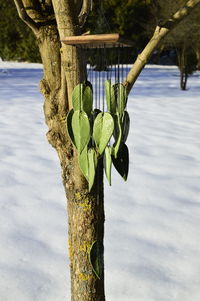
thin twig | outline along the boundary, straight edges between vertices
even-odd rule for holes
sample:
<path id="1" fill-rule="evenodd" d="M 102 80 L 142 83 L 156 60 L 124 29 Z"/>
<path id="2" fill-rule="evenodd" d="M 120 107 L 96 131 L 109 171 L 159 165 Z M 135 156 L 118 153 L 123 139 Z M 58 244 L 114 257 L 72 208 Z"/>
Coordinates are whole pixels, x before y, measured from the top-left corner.
<path id="1" fill-rule="evenodd" d="M 81 10 L 78 17 L 80 27 L 84 27 L 82 26 L 84 25 L 89 14 L 92 8 L 92 0 L 83 0 L 83 2 Z"/>

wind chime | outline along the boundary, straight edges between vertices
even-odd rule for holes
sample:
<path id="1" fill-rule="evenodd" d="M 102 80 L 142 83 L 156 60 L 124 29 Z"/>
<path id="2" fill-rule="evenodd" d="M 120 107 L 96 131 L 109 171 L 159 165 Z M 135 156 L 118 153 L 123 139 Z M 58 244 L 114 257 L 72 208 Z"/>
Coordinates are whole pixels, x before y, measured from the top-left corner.
<path id="1" fill-rule="evenodd" d="M 93 186 L 98 162 L 103 156 L 104 167 L 105 173 L 109 183 L 111 186 L 111 168 L 113 164 L 116 169 L 126 182 L 129 166 L 129 154 L 126 142 L 129 131 L 130 121 L 129 115 L 126 109 L 128 95 L 126 88 L 123 83 L 125 74 L 124 66 L 121 59 L 126 57 L 128 48 L 133 46 L 131 42 L 123 39 L 117 34 L 99 34 L 97 35 L 90 35 L 66 37 L 62 42 L 73 47 L 81 48 L 84 51 L 87 62 L 87 69 L 86 80 L 75 86 L 72 95 L 72 110 L 68 113 L 67 120 L 67 129 L 72 142 L 77 150 L 80 169 L 88 182 L 90 191 Z"/>

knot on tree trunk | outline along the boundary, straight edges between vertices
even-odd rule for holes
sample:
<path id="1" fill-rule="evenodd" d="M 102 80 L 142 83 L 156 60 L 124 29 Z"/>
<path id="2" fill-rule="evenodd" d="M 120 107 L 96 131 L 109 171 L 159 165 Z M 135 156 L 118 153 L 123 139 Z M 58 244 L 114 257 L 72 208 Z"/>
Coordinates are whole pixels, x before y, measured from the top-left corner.
<path id="1" fill-rule="evenodd" d="M 39 84 L 39 87 L 40 91 L 45 97 L 49 95 L 51 90 L 50 89 L 50 88 L 47 81 L 44 79 L 42 79 Z"/>

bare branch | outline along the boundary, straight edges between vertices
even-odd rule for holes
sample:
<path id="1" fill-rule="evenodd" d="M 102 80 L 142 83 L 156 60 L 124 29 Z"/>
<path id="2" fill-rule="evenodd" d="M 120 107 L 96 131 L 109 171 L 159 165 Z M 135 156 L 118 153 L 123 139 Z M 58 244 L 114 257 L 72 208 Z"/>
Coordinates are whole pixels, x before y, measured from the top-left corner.
<path id="1" fill-rule="evenodd" d="M 92 8 L 92 0 L 83 0 L 82 8 L 78 17 L 80 27 L 83 27 L 90 12 Z"/>
<path id="2" fill-rule="evenodd" d="M 156 48 L 158 47 L 161 42 L 172 29 L 178 24 L 188 15 L 189 15 L 192 10 L 199 5 L 200 5 L 200 0 L 189 0 L 184 7 L 181 8 L 166 22 L 157 26 L 152 38 L 141 53 L 137 58 L 126 78 L 125 84 L 127 87 L 129 93 L 131 89 L 143 68 Z"/>
<path id="3" fill-rule="evenodd" d="M 22 0 L 14 0 L 18 13 L 19 17 L 32 29 L 35 34 L 37 34 L 39 30 L 39 26 L 30 18 L 25 9 L 23 4 Z"/>

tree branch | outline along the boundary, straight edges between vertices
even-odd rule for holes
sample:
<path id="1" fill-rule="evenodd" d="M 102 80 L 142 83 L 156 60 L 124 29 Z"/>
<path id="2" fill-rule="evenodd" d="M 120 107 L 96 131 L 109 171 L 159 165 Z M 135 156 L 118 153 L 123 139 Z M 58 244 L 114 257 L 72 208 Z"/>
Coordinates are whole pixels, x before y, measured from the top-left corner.
<path id="1" fill-rule="evenodd" d="M 81 10 L 78 17 L 80 27 L 83 27 L 90 12 L 92 8 L 92 0 L 83 0 L 83 2 Z"/>
<path id="2" fill-rule="evenodd" d="M 138 56 L 129 73 L 128 74 L 124 84 L 127 86 L 127 89 L 129 93 L 139 75 L 143 68 L 146 64 L 154 51 L 159 45 L 166 35 L 178 24 L 188 15 L 190 14 L 191 10 L 192 10 L 199 5 L 200 5 L 200 0 L 189 0 L 184 7 L 180 8 L 171 18 L 162 24 L 159 24 L 156 28 L 152 38 L 151 39 L 142 52 Z"/>
<path id="3" fill-rule="evenodd" d="M 19 17 L 32 29 L 35 34 L 37 34 L 39 30 L 39 26 L 31 19 L 27 13 L 25 8 L 24 7 L 22 0 L 14 0 L 18 13 Z"/>

